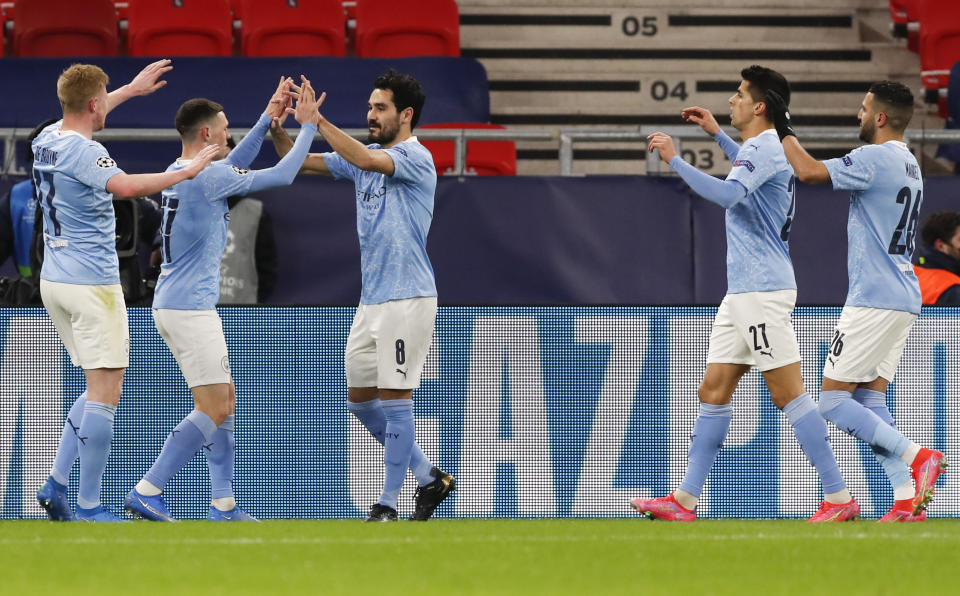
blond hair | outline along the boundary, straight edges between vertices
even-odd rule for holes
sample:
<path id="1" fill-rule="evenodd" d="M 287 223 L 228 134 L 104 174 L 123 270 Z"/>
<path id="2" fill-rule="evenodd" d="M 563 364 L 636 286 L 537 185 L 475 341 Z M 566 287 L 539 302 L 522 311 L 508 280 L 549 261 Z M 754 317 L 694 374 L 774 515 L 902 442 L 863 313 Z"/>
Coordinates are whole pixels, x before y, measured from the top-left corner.
<path id="1" fill-rule="evenodd" d="M 109 77 L 100 67 L 88 64 L 74 64 L 65 70 L 60 76 L 57 82 L 57 94 L 64 113 L 80 113 L 84 111 L 90 99 L 94 98 L 109 82 Z"/>

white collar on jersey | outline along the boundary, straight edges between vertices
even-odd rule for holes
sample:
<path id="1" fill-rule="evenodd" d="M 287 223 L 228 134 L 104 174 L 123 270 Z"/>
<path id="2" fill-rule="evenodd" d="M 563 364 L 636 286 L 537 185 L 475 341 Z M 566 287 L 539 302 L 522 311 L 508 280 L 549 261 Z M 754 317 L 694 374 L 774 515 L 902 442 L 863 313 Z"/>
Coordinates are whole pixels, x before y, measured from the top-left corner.
<path id="1" fill-rule="evenodd" d="M 61 128 L 57 129 L 55 133 L 60 136 L 70 135 L 70 134 L 78 136 L 85 140 L 89 140 L 77 131 L 71 130 L 63 130 L 61 123 Z"/>
<path id="2" fill-rule="evenodd" d="M 417 136 L 411 136 L 397 144 L 397 145 L 411 141 L 419 143 Z M 395 144 L 394 147 L 396 146 Z"/>
<path id="3" fill-rule="evenodd" d="M 767 134 L 769 135 L 771 134 L 778 137 L 775 127 L 770 129 L 766 129 L 757 135 L 757 137 Z"/>
<path id="4" fill-rule="evenodd" d="M 909 151 L 907 144 L 903 141 L 891 140 L 883 144 L 891 143 L 898 147 L 899 148 Z"/>

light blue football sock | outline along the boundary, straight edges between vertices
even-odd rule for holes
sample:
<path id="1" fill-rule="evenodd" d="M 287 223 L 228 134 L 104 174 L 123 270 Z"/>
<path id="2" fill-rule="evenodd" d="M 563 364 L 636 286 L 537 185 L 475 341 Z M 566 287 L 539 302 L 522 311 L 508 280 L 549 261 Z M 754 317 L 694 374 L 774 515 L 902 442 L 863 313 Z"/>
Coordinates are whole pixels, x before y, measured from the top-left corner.
<path id="1" fill-rule="evenodd" d="M 147 481 L 162 491 L 168 481 L 184 466 L 190 461 L 204 442 L 208 442 L 213 436 L 217 429 L 216 425 L 208 415 L 198 410 L 194 409 L 170 432 L 159 455 L 153 465 L 143 477 Z"/>
<path id="2" fill-rule="evenodd" d="M 874 447 L 880 447 L 900 458 L 911 444 L 899 431 L 883 422 L 877 415 L 853 399 L 850 392 L 835 390 L 821 392 L 820 401 L 818 408 L 822 416 L 836 425 L 839 429 L 868 443 Z"/>
<path id="3" fill-rule="evenodd" d="M 235 415 L 229 415 L 217 429 L 212 438 L 208 447 L 204 444 L 204 452 L 207 458 L 211 484 L 211 499 L 216 499 L 234 497 L 232 484 L 236 449 L 235 433 Z"/>
<path id="4" fill-rule="evenodd" d="M 84 509 L 92 509 L 100 505 L 102 480 L 110 450 L 116 406 L 87 400 L 85 404 L 83 418 L 80 426 L 78 438 L 79 445 L 78 449 L 80 464 L 77 506 Z"/>
<path id="5" fill-rule="evenodd" d="M 843 490 L 846 486 L 830 444 L 826 423 L 817 410 L 817 406 L 807 392 L 791 400 L 782 410 L 791 425 L 802 450 L 810 462 L 816 469 L 821 479 L 824 494 L 834 493 Z"/>
<path id="6" fill-rule="evenodd" d="M 688 466 L 682 482 L 678 488 L 699 498 L 707 477 L 728 432 L 732 416 L 733 408 L 731 404 L 717 405 L 701 403 L 699 413 L 694 425 L 688 456 Z"/>
<path id="7" fill-rule="evenodd" d="M 51 478 L 61 485 L 68 485 L 70 473 L 79 453 L 79 444 L 78 435 L 87 401 L 87 393 L 85 390 L 77 399 L 71 407 L 63 426 L 60 442 L 50 474 Z"/>
<path id="8" fill-rule="evenodd" d="M 379 398 L 364 402 L 347 402 L 347 408 L 364 426 L 377 441 L 382 445 L 384 444 L 384 434 L 386 426 L 386 418 L 382 408 L 382 403 Z M 416 478 L 419 486 L 424 486 L 434 480 L 432 473 L 433 463 L 428 459 L 420 447 L 415 443 L 411 452 L 410 467 Z"/>
<path id="9" fill-rule="evenodd" d="M 398 399 L 384 401 L 381 406 L 386 419 L 384 453 L 384 458 L 386 471 L 383 491 L 379 500 L 380 504 L 397 510 L 398 497 L 410 463 L 411 454 L 415 440 L 415 424 L 412 406 L 412 399 Z"/>
<path id="10" fill-rule="evenodd" d="M 875 457 L 882 466 L 894 489 L 911 482 L 911 472 L 908 465 L 899 457 L 895 456 L 882 447 L 872 447 Z M 858 388 L 853 394 L 853 398 L 875 414 L 885 423 L 891 427 L 896 428 L 893 417 L 886 403 L 886 397 L 884 393 L 863 388 Z"/>

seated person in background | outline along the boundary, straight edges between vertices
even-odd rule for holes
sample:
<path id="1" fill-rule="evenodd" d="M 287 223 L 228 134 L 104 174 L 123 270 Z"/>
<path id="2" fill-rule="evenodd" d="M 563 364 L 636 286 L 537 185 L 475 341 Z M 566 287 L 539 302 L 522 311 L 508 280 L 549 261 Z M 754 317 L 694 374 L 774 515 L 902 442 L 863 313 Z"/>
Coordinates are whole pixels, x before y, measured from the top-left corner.
<path id="1" fill-rule="evenodd" d="M 920 286 L 923 305 L 952 306 L 960 306 L 960 212 L 948 211 L 941 211 L 933 214 L 927 219 L 921 230 L 922 243 L 918 251 L 918 263 L 914 267 Z"/>

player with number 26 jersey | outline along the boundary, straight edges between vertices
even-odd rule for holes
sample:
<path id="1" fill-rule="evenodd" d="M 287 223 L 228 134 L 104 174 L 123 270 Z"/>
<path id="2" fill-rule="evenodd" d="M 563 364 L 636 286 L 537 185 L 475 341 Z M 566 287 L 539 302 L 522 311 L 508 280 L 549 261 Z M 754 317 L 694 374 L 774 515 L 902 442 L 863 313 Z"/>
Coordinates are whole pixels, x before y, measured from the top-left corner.
<path id="1" fill-rule="evenodd" d="M 921 308 L 921 293 L 911 262 L 915 246 L 916 227 L 923 196 L 922 176 L 917 162 L 904 142 L 904 133 L 914 111 L 914 98 L 910 89 L 898 82 L 880 81 L 870 87 L 859 107 L 860 139 L 868 144 L 842 157 L 819 162 L 811 157 L 798 142 L 789 122 L 788 99 L 772 96 L 768 99 L 785 152 L 799 179 L 809 183 L 831 183 L 835 189 L 851 191 L 848 221 L 848 265 L 849 287 L 845 304 L 833 333 L 825 362 L 818 411 L 841 430 L 869 444 L 890 481 L 895 505 L 879 520 L 883 522 L 922 522 L 937 479 L 947 464 L 944 454 L 911 441 L 898 430 L 885 397 L 889 382 L 893 380 L 909 334 Z"/>
<path id="2" fill-rule="evenodd" d="M 923 196 L 923 185 L 917 160 L 902 141 L 892 140 L 884 143 L 862 146 L 843 157 L 824 161 L 835 190 L 852 190 L 848 220 L 848 264 L 849 287 L 846 305 L 920 313 L 921 293 L 911 262 L 915 246 L 915 232 Z"/>

